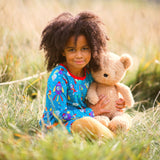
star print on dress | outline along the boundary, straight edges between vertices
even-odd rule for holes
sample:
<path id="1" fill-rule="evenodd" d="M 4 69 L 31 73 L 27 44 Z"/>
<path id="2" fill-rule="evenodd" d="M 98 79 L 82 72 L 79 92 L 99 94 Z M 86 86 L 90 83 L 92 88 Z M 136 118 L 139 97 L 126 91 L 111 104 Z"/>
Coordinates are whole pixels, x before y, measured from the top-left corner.
<path id="1" fill-rule="evenodd" d="M 63 79 L 67 85 L 68 82 L 64 77 Z"/>
<path id="2" fill-rule="evenodd" d="M 87 89 L 91 83 L 92 83 L 93 79 L 90 72 L 87 73 L 85 69 L 84 71 L 86 72 L 84 77 L 75 77 L 74 75 L 70 74 L 66 66 L 62 65 L 57 65 L 52 71 L 48 79 L 47 85 L 46 98 L 46 107 L 42 116 L 42 120 L 41 118 L 40 123 L 41 127 L 44 123 L 44 126 L 48 129 L 58 126 L 58 124 L 64 124 L 69 133 L 70 131 L 71 133 L 71 126 L 75 120 L 86 116 L 94 117 L 94 114 L 92 109 L 88 107 L 86 103 L 85 102 L 85 98 L 87 93 Z M 61 123 L 58 122 L 61 121 Z"/>
<path id="3" fill-rule="evenodd" d="M 59 73 L 59 74 L 63 74 L 64 69 L 62 68 L 60 68 Z"/>
<path id="4" fill-rule="evenodd" d="M 73 93 L 76 92 L 76 91 L 73 84 L 70 84 L 71 90 L 73 90 Z"/>
<path id="5" fill-rule="evenodd" d="M 51 91 L 50 89 L 48 95 L 51 95 Z"/>

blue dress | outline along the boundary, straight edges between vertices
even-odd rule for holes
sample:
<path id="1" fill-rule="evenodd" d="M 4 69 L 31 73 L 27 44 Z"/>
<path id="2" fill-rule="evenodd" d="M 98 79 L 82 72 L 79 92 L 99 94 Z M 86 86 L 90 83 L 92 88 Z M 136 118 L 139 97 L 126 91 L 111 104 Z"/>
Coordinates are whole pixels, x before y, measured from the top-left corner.
<path id="1" fill-rule="evenodd" d="M 86 105 L 86 97 L 87 91 L 89 87 L 93 80 L 93 79 L 90 72 L 87 72 L 86 68 L 85 71 L 85 76 L 83 77 L 77 77 L 70 73 L 68 69 L 62 64 L 59 65 L 53 69 L 48 79 L 46 95 L 46 104 L 43 115 L 42 120 L 41 118 L 40 123 L 41 127 L 43 125 L 48 129 L 52 128 L 56 126 L 61 122 L 65 125 L 67 130 L 71 133 L 71 126 L 74 121 L 83 117 L 87 116 L 94 117 L 94 115 L 93 110 Z"/>

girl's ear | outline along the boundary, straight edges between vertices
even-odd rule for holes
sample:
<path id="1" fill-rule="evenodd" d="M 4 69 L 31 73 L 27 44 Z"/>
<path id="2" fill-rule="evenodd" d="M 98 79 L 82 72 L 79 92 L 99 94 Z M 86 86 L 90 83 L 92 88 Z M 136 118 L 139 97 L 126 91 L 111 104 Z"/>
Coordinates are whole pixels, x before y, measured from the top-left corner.
<path id="1" fill-rule="evenodd" d="M 62 56 L 65 56 L 65 53 L 63 51 Z"/>

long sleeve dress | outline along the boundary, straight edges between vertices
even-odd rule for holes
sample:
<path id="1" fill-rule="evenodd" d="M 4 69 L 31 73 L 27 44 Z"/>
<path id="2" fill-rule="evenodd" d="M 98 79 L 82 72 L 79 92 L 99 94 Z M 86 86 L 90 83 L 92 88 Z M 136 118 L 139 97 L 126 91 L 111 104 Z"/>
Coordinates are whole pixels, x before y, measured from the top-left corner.
<path id="1" fill-rule="evenodd" d="M 86 101 L 86 97 L 87 91 L 89 87 L 93 80 L 93 79 L 90 72 L 87 72 L 86 68 L 85 71 L 85 76 L 83 77 L 77 77 L 70 73 L 68 69 L 62 64 L 61 64 L 59 65 L 53 69 L 48 79 L 46 95 L 46 105 L 44 110 L 42 119 L 40 121 L 40 126 L 44 125 L 45 127 L 49 129 L 54 127 L 58 125 L 60 121 L 64 124 L 69 133 L 70 131 L 71 133 L 71 126 L 74 121 L 83 117 L 87 116 L 94 117 L 94 114 L 92 109 L 88 107 L 87 106 Z"/>

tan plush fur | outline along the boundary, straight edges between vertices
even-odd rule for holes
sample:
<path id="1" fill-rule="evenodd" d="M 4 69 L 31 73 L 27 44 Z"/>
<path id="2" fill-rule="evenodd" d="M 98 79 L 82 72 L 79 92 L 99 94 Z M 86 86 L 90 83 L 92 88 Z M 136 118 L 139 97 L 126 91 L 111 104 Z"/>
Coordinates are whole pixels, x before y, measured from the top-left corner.
<path id="1" fill-rule="evenodd" d="M 120 82 L 123 78 L 124 77 L 126 72 L 132 64 L 132 58 L 127 54 L 120 56 L 110 52 L 102 54 L 101 59 L 101 68 L 99 71 L 95 72 L 91 71 L 93 77 L 95 81 L 91 85 L 88 91 L 87 96 L 89 102 L 94 105 L 95 104 L 99 101 L 99 96 L 102 95 L 106 95 L 108 100 L 110 100 L 106 107 L 105 107 L 110 113 L 105 114 L 101 116 L 95 117 L 95 118 L 103 124 L 114 132 L 116 132 L 119 128 L 124 130 L 128 130 L 131 126 L 131 117 L 127 114 L 116 110 L 118 109 L 114 106 L 116 106 L 116 102 L 119 98 L 120 94 L 122 96 L 124 100 L 127 107 L 132 107 L 134 103 L 134 101 L 130 88 Z"/>

